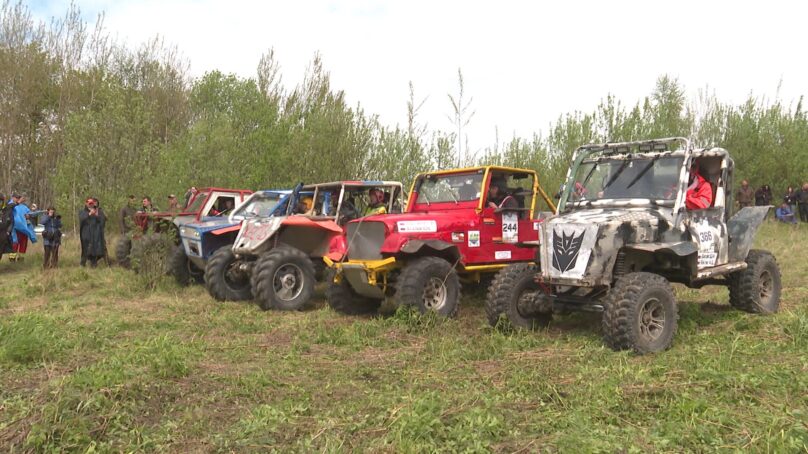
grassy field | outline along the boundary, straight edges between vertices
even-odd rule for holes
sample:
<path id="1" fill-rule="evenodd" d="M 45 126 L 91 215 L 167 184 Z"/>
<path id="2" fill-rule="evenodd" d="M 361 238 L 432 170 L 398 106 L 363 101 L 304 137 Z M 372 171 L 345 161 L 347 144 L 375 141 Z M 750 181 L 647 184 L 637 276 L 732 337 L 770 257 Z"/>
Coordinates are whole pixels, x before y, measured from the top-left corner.
<path id="1" fill-rule="evenodd" d="M 194 452 L 338 451 L 659 452 L 703 451 L 808 452 L 808 229 L 766 224 L 756 246 L 774 251 L 781 266 L 784 286 L 780 314 L 760 317 L 730 310 L 725 288 L 676 289 L 680 304 L 679 333 L 670 352 L 644 357 L 609 351 L 601 342 L 598 315 L 576 314 L 557 318 L 547 331 L 504 333 L 486 327 L 481 291 L 466 291 L 458 319 L 446 321 L 401 311 L 389 317 L 351 318 L 330 311 L 320 297 L 314 309 L 298 313 L 261 312 L 254 304 L 213 302 L 202 287 L 178 288 L 166 279 L 153 292 L 132 273 L 118 268 L 79 269 L 75 242 L 64 245 L 61 270 L 41 272 L 41 246 L 22 264 L 0 263 L 0 445 L 3 451 L 149 451 Z"/>

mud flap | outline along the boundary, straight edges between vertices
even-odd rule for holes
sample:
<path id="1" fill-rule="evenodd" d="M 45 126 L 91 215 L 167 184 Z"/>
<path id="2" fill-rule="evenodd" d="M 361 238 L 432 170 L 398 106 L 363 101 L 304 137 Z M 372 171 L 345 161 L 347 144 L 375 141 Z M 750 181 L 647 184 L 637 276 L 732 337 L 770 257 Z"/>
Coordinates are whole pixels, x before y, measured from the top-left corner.
<path id="1" fill-rule="evenodd" d="M 729 262 L 742 262 L 746 260 L 747 255 L 753 244 L 756 232 L 762 223 L 771 207 L 772 206 L 756 206 L 742 208 L 729 220 L 727 224 L 730 241 L 729 248 Z"/>

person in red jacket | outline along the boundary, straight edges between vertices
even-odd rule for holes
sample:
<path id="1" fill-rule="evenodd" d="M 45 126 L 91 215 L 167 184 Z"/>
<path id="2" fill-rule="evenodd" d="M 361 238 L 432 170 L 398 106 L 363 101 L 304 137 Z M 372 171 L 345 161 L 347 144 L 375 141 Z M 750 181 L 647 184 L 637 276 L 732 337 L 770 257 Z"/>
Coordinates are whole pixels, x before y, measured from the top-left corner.
<path id="1" fill-rule="evenodd" d="M 685 206 L 689 210 L 696 210 L 709 208 L 712 204 L 713 200 L 713 195 L 712 186 L 700 173 L 698 163 L 694 161 L 691 166 L 689 184 L 686 194 Z"/>

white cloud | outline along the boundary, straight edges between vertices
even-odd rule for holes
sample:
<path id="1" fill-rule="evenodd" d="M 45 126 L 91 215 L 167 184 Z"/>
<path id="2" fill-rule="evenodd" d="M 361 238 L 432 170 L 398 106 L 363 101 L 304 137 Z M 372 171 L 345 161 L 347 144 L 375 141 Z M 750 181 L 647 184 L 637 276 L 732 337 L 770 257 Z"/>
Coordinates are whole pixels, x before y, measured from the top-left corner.
<path id="1" fill-rule="evenodd" d="M 709 85 L 722 99 L 740 103 L 751 91 L 772 98 L 782 78 L 781 98 L 791 100 L 808 91 L 808 65 L 802 55 L 804 6 L 799 2 L 616 1 L 517 2 L 425 1 L 306 1 L 78 0 L 78 5 L 85 11 L 105 10 L 108 30 L 135 45 L 159 34 L 189 58 L 193 75 L 214 69 L 252 77 L 261 53 L 274 46 L 287 86 L 299 82 L 315 51 L 320 51 L 335 87 L 345 90 L 350 102 L 358 102 L 390 124 L 404 122 L 409 80 L 413 81 L 418 98 L 428 97 L 420 119 L 433 128 L 451 129 L 447 93 L 456 91 L 456 68 L 462 68 L 476 114 L 467 132 L 474 149 L 493 144 L 495 125 L 504 140 L 514 133 L 525 136 L 545 128 L 561 114 L 575 110 L 590 111 L 608 92 L 631 104 L 649 93 L 658 75 L 667 73 L 679 78 L 691 94 Z M 53 12 L 64 3 L 52 2 L 47 10 Z"/>

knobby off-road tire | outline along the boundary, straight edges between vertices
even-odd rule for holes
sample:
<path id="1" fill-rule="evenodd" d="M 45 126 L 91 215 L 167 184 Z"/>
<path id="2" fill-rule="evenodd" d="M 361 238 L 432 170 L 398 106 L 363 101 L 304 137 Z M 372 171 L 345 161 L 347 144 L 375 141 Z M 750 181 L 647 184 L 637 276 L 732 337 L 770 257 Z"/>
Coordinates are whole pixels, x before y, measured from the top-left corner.
<path id="1" fill-rule="evenodd" d="M 137 240 L 132 242 L 132 246 L 130 256 L 130 267 L 137 273 L 146 273 L 154 275 L 164 275 L 169 273 L 167 256 L 173 246 L 169 244 L 169 240 L 165 235 L 158 233 L 152 233 L 144 236 Z"/>
<path id="2" fill-rule="evenodd" d="M 729 299 L 730 303 L 734 308 L 751 313 L 771 314 L 778 312 L 782 287 L 780 270 L 775 258 L 770 252 L 761 250 L 750 250 L 746 258 L 747 268 L 743 270 L 728 275 Z"/>
<path id="3" fill-rule="evenodd" d="M 515 327 L 526 329 L 536 329 L 547 326 L 552 319 L 552 307 L 539 309 L 537 299 L 544 296 L 540 287 L 535 281 L 535 277 L 538 272 L 538 268 L 535 264 L 519 263 L 502 268 L 497 274 L 489 289 L 485 305 L 488 321 L 491 326 L 496 326 L 500 319 L 500 314 L 506 314 L 507 321 Z"/>
<path id="4" fill-rule="evenodd" d="M 677 329 L 678 309 L 672 289 L 668 281 L 659 275 L 641 272 L 627 274 L 619 278 L 604 301 L 604 311 L 602 321 L 603 334 L 605 343 L 614 350 L 632 350 L 639 354 L 659 352 L 669 348 Z"/>
<path id="5" fill-rule="evenodd" d="M 116 244 L 115 251 L 115 258 L 118 265 L 124 268 L 130 268 L 131 264 L 130 257 L 132 246 L 132 240 L 124 235 L 123 237 L 119 238 Z"/>
<path id="6" fill-rule="evenodd" d="M 328 268 L 322 258 L 311 258 L 312 264 L 315 274 L 314 273 L 316 282 L 326 281 L 330 274 Z"/>
<path id="7" fill-rule="evenodd" d="M 315 277 L 315 270 L 310 257 L 298 249 L 287 246 L 280 246 L 274 248 L 260 257 L 254 268 L 252 278 L 252 288 L 257 304 L 264 310 L 274 309 L 279 310 L 302 310 L 311 300 L 316 282 Z"/>
<path id="8" fill-rule="evenodd" d="M 204 277 L 205 271 L 198 268 L 190 261 L 182 244 L 174 247 L 169 258 L 168 264 L 170 272 L 174 277 L 179 286 L 186 286 L 192 283 L 200 284 L 204 283 Z"/>
<path id="9" fill-rule="evenodd" d="M 337 283 L 333 282 L 333 273 L 327 273 L 328 277 L 328 286 L 326 290 L 326 298 L 329 305 L 334 311 L 348 315 L 363 315 L 373 313 L 377 311 L 381 305 L 382 300 L 362 296 L 356 293 L 344 277 Z"/>
<path id="10" fill-rule="evenodd" d="M 442 258 L 434 257 L 422 257 L 410 261 L 403 268 L 396 282 L 395 302 L 397 307 L 404 306 L 415 306 L 422 314 L 430 311 L 446 317 L 456 317 L 458 309 L 461 289 L 458 276 L 451 264 Z"/>
<path id="11" fill-rule="evenodd" d="M 247 300 L 252 298 L 252 292 L 249 277 L 245 275 L 241 276 L 239 272 L 233 272 L 231 268 L 238 265 L 239 261 L 233 252 L 232 247 L 228 245 L 220 248 L 215 251 L 207 262 L 204 275 L 204 281 L 209 294 L 215 299 L 219 301 L 238 301 Z"/>

